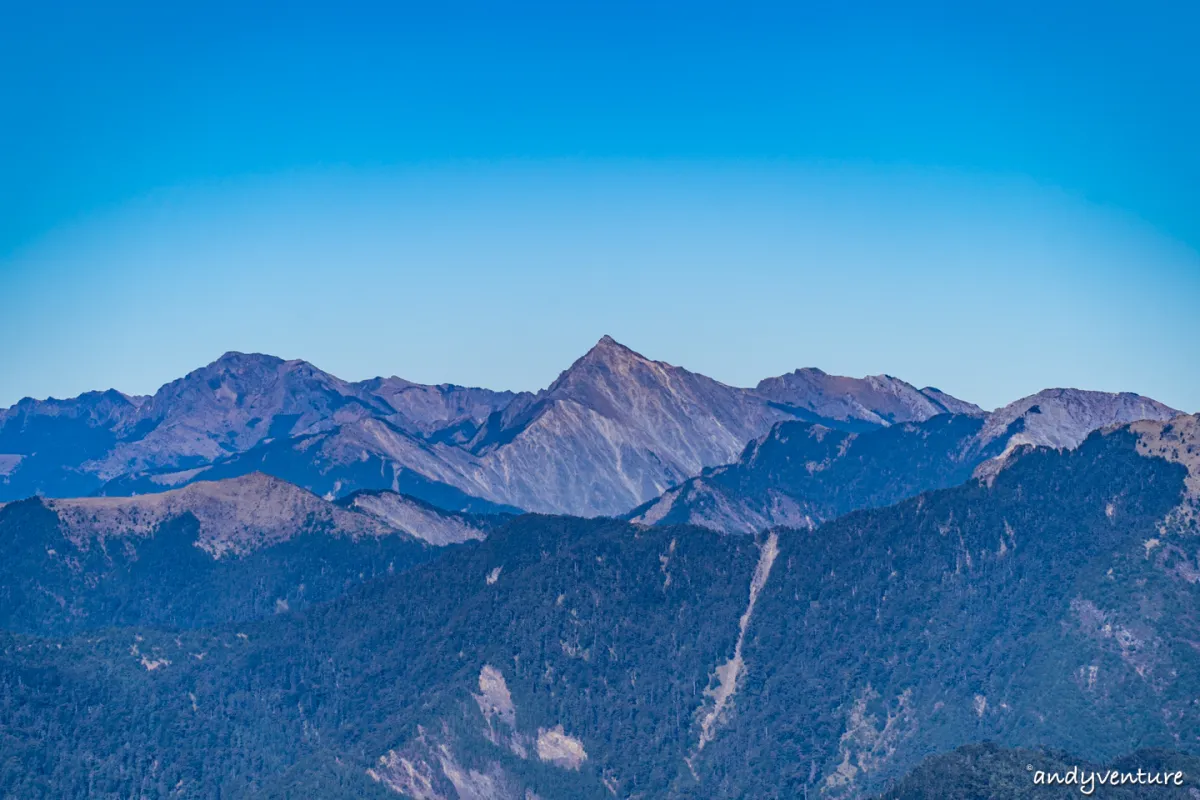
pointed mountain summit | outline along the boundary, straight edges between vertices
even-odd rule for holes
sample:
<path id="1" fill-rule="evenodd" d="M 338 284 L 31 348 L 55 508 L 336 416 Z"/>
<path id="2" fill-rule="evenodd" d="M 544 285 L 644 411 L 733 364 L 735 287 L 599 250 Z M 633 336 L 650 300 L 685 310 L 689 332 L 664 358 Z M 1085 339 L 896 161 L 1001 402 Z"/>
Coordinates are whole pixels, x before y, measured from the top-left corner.
<path id="1" fill-rule="evenodd" d="M 774 422 L 793 417 L 750 390 L 732 387 L 673 365 L 648 359 L 606 335 L 544 391 L 516 402 L 494 417 L 469 446 L 482 462 L 489 491 L 526 510 L 578 514 L 587 516 L 619 514 L 703 468 L 732 460 L 749 439 L 769 429 Z"/>
<path id="2" fill-rule="evenodd" d="M 624 393 L 635 385 L 650 387 L 669 382 L 668 374 L 675 373 L 693 374 L 680 368 L 651 360 L 606 335 L 558 376 L 550 386 L 534 395 L 527 394 L 505 411 L 505 427 L 511 427 L 511 422 L 529 416 L 530 409 L 543 408 L 558 401 L 568 400 L 594 407 L 608 416 L 619 416 L 624 404 L 611 402 L 613 394 Z"/>

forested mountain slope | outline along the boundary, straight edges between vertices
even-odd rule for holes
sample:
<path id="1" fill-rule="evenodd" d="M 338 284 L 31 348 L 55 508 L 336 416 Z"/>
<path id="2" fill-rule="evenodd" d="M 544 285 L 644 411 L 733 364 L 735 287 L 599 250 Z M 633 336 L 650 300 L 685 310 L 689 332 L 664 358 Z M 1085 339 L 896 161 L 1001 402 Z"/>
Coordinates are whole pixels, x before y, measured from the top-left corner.
<path id="1" fill-rule="evenodd" d="M 0 658 L 0 724 L 8 753 L 0 788 L 23 796 L 124 796 L 137 792 L 181 795 L 352 797 L 383 787 L 422 797 L 719 797 L 872 796 L 904 777 L 930 754 L 989 739 L 1007 747 L 1050 746 L 1099 764 L 1148 747 L 1195 752 L 1200 745 L 1199 676 L 1200 554 L 1190 536 L 1167 523 L 1187 499 L 1190 440 L 1164 459 L 1145 446 L 1171 434 L 1143 428 L 1094 434 L 1075 451 L 1020 450 L 993 479 L 924 494 L 891 507 L 856 512 L 812 530 L 732 537 L 693 527 L 644 527 L 614 521 L 528 516 L 420 567 L 372 582 L 330 604 L 252 624 L 201 631 L 117 630 L 61 642 L 5 635 Z"/>

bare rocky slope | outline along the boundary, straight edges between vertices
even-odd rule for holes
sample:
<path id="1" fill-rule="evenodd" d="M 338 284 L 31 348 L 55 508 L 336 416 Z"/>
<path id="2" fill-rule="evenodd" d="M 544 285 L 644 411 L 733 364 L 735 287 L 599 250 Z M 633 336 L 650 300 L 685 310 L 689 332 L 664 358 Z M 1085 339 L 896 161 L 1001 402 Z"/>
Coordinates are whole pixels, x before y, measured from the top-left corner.
<path id="1" fill-rule="evenodd" d="M 490 532 L 509 518 L 507 514 L 474 514 L 446 511 L 412 497 L 391 491 L 359 491 L 338 500 L 337 505 L 368 516 L 391 528 L 405 532 L 432 545 L 440 546 L 482 539 Z"/>
<path id="2" fill-rule="evenodd" d="M 177 489 L 146 495 L 42 500 L 43 504 L 57 515 L 64 535 L 78 547 L 104 546 L 111 541 L 151 537 L 162 524 L 189 514 L 196 521 L 199 534 L 195 545 L 215 558 L 231 555 L 243 555 L 278 544 L 305 532 L 319 530 L 328 535 L 354 539 L 402 534 L 437 546 L 484 538 L 488 529 L 501 523 L 504 519 L 448 512 L 399 493 L 387 491 L 360 492 L 334 503 L 280 479 L 258 472 L 219 481 L 198 481 Z"/>
<path id="3" fill-rule="evenodd" d="M 1045 390 L 1016 401 L 989 414 L 979 439 L 985 443 L 1006 435 L 1008 428 L 1017 420 L 1023 420 L 1022 429 L 1007 439 L 1009 449 L 1025 445 L 1071 448 L 1076 447 L 1093 431 L 1107 426 L 1122 425 L 1141 420 L 1165 421 L 1182 413 L 1153 399 L 1129 392 L 1115 393 L 1059 388 Z"/>

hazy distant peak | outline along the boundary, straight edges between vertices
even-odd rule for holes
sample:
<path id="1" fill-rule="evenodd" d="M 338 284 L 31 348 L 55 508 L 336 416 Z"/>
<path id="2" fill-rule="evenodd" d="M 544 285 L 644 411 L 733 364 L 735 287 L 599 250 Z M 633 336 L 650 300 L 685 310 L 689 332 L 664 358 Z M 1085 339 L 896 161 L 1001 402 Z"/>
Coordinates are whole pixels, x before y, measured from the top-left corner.
<path id="1" fill-rule="evenodd" d="M 519 395 L 509 391 L 496 391 L 447 383 L 431 385 L 417 383 L 394 376 L 385 378 L 379 377 L 353 384 L 354 387 L 369 397 L 378 399 L 403 419 L 398 423 L 407 430 L 424 435 L 454 427 L 463 427 L 466 439 L 494 413 L 504 409 Z"/>
<path id="2" fill-rule="evenodd" d="M 252 360 L 273 362 L 278 363 L 283 363 L 284 359 L 270 354 L 255 352 L 248 352 L 232 350 L 224 353 L 212 363 L 242 361 Z"/>
<path id="3" fill-rule="evenodd" d="M 207 372 L 224 370 L 242 371 L 253 368 L 275 368 L 288 363 L 283 359 L 269 354 L 257 353 L 245 353 L 238 351 L 227 351 L 215 360 L 193 372 Z"/>
<path id="4" fill-rule="evenodd" d="M 422 385 L 394 375 L 390 376 L 378 376 L 360 381 L 356 385 L 370 391 L 376 391 L 384 387 L 388 387 L 394 390 L 401 390 L 413 387 L 421 387 Z"/>
<path id="5" fill-rule="evenodd" d="M 445 511 L 406 495 L 390 491 L 360 491 L 342 499 L 338 504 L 343 507 L 366 514 L 393 529 L 405 532 L 430 544 L 439 546 L 486 538 L 487 531 L 477 518 L 464 514 Z"/>
<path id="6" fill-rule="evenodd" d="M 905 381 L 885 374 L 856 378 L 829 374 L 819 369 L 809 367 L 760 381 L 756 388 L 758 393 L 773 401 L 812 412 L 824 417 L 837 420 L 858 420 L 883 425 L 907 421 L 920 421 L 952 410 L 950 406 L 964 405 L 970 408 L 977 408 L 946 395 L 946 400 L 929 396 Z"/>
<path id="7" fill-rule="evenodd" d="M 145 398 L 127 396 L 113 389 L 99 391 L 90 391 L 73 398 L 61 399 L 50 397 L 44 400 L 39 400 L 29 397 L 23 398 L 10 408 L 0 410 L 0 427 L 9 419 L 24 416 L 26 420 L 36 417 L 51 417 L 90 420 L 92 424 L 115 423 L 131 414 L 144 402 Z"/>

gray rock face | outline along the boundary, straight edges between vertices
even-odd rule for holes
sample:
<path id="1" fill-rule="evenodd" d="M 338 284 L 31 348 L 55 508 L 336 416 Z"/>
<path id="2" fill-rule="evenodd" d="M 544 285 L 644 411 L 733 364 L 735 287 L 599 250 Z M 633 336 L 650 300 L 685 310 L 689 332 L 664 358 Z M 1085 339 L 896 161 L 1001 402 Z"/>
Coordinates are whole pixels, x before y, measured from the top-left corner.
<path id="1" fill-rule="evenodd" d="M 1023 446 L 1074 449 L 1093 431 L 1143 420 L 1162 422 L 1177 416 L 1180 412 L 1154 400 L 1132 393 L 1112 393 L 1058 388 L 1044 390 L 1003 407 L 990 414 L 975 443 L 976 448 L 990 447 L 991 443 L 1002 440 L 1005 446 L 998 454 L 980 463 L 975 473 L 978 478 L 990 479 L 1007 466 L 1013 453 Z"/>
<path id="2" fill-rule="evenodd" d="M 750 439 L 791 415 L 750 390 L 736 388 L 668 364 L 648 359 L 606 337 L 567 370 L 545 391 L 512 404 L 494 425 L 485 426 L 468 446 L 478 465 L 480 486 L 485 495 L 533 511 L 562 512 L 588 516 L 618 514 L 706 467 L 731 460 Z"/>
<path id="3" fill-rule="evenodd" d="M 950 413 L 977 416 L 981 416 L 986 413 L 982 408 L 975 404 L 954 397 L 934 387 L 925 387 L 919 392 Z"/>
<path id="4" fill-rule="evenodd" d="M 385 491 L 381 492 L 358 492 L 338 502 L 343 507 L 372 517 L 392 529 L 402 531 L 433 545 L 441 546 L 483 539 L 494 524 L 494 518 L 460 513 L 448 512 L 399 493 Z"/>

